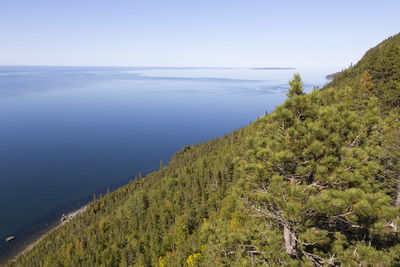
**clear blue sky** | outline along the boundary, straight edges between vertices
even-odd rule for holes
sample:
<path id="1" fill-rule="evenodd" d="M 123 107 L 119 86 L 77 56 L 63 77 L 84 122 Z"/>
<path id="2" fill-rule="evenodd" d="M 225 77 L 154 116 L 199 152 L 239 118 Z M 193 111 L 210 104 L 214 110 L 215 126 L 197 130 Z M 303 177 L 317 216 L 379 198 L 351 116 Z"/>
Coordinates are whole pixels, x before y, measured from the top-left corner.
<path id="1" fill-rule="evenodd" d="M 384 39 L 400 31 L 400 0 L 361 1 L 343 0 L 329 1 L 312 1 L 226 0 L 157 0 L 63 0 L 0 0 L 0 65 L 80 65 L 165 66 L 228 66 L 232 67 L 293 66 L 337 66 L 344 67 L 360 59 L 364 52 Z"/>

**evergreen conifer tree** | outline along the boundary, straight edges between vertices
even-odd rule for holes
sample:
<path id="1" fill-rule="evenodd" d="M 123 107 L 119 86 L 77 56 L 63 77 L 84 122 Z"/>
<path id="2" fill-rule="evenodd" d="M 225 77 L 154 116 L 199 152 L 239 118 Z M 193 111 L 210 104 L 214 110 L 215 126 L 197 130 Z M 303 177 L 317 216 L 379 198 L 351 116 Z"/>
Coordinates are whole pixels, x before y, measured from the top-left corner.
<path id="1" fill-rule="evenodd" d="M 304 94 L 303 89 L 303 83 L 301 78 L 299 74 L 297 73 L 295 73 L 293 79 L 290 81 L 289 82 L 290 87 L 291 87 L 288 91 L 287 96 L 290 98 L 296 95 L 302 95 Z"/>

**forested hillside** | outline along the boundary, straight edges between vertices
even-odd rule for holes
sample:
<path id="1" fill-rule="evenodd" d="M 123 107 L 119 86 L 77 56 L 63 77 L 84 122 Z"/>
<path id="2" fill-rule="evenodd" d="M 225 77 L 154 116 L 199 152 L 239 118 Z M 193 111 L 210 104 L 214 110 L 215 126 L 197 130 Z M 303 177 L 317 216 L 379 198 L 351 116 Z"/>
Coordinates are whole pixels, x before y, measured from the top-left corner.
<path id="1" fill-rule="evenodd" d="M 377 46 L 367 51 L 363 58 L 354 66 L 336 75 L 331 83 L 327 87 L 342 88 L 348 86 L 355 88 L 354 93 L 359 94 L 353 96 L 352 99 L 356 99 L 360 97 L 369 97 L 372 95 L 378 98 L 380 102 L 381 111 L 386 112 L 394 107 L 400 108 L 400 33 L 384 41 Z"/>
<path id="2" fill-rule="evenodd" d="M 291 82 L 287 100 L 274 111 L 246 127 L 223 137 L 195 146 L 186 146 L 165 166 L 143 178 L 139 176 L 129 184 L 90 203 L 87 212 L 53 231 L 29 252 L 8 263 L 8 266 L 269 266 L 400 266 L 400 170 L 400 34 L 386 40 L 366 53 L 359 63 L 337 75 L 330 84 L 309 94 L 303 94 L 301 77 L 296 74 Z"/>

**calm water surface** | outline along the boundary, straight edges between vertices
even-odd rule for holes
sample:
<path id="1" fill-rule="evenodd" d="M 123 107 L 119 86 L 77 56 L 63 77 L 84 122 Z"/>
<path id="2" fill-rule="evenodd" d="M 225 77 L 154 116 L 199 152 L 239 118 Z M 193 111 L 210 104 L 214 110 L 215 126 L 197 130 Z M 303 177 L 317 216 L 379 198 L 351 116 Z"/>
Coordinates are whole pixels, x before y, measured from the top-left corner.
<path id="1" fill-rule="evenodd" d="M 296 71 L 303 77 L 307 91 L 316 86 L 321 86 L 326 82 L 325 75 L 336 72 L 336 68 L 294 69 L 261 69 L 182 68 L 96 67 L 17 67 L 0 66 L 0 256 L 14 245 L 3 242 L 6 236 L 15 235 L 21 239 L 39 223 L 45 223 L 49 215 L 69 205 L 76 204 L 84 198 L 115 183 L 123 183 L 140 172 L 144 173 L 157 169 L 162 159 L 165 163 L 184 145 L 202 142 L 228 133 L 255 120 L 267 110 L 271 111 L 284 100 L 288 81 Z"/>

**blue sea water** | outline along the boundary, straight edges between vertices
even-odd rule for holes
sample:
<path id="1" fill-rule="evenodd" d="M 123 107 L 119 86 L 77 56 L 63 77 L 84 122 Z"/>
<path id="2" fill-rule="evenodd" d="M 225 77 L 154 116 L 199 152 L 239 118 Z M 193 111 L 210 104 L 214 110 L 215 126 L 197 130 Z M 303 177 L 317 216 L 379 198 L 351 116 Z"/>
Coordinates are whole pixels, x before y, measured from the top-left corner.
<path id="1" fill-rule="evenodd" d="M 326 83 L 325 75 L 336 72 L 336 68 L 280 69 L 207 68 L 113 67 L 49 67 L 27 66 L 0 66 L 0 257 L 16 244 L 5 244 L 4 237 L 15 234 L 20 240 L 35 227 L 58 214 L 63 208 L 83 202 L 95 192 L 112 185 L 125 183 L 140 172 L 144 173 L 158 169 L 161 159 L 165 163 L 184 145 L 202 142 L 226 134 L 255 120 L 284 101 L 288 83 L 294 72 L 299 72 L 304 80 L 306 91 Z"/>

